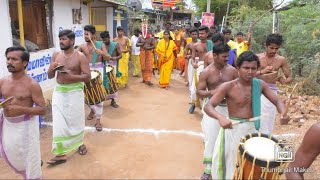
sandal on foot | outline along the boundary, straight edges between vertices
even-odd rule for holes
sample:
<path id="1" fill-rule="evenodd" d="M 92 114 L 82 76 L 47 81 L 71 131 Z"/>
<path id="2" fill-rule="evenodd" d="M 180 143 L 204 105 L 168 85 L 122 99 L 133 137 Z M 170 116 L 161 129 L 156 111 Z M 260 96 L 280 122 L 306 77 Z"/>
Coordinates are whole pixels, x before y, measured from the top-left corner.
<path id="1" fill-rule="evenodd" d="M 145 84 L 149 86 L 154 86 L 152 85 L 154 84 L 149 81 L 148 80 Z"/>
<path id="2" fill-rule="evenodd" d="M 95 127 L 97 131 L 102 131 L 103 127 L 102 129 L 102 124 L 101 123 L 97 123 L 96 122 Z"/>
<path id="3" fill-rule="evenodd" d="M 78 149 L 79 154 L 82 155 L 86 155 L 87 153 L 87 149 L 85 145 L 83 145 L 85 144 L 81 145 Z"/>
<path id="4" fill-rule="evenodd" d="M 53 158 L 45 163 L 48 163 L 46 164 L 53 165 L 58 165 L 66 162 L 68 160 L 64 159 L 54 159 L 57 157 L 55 157 Z"/>

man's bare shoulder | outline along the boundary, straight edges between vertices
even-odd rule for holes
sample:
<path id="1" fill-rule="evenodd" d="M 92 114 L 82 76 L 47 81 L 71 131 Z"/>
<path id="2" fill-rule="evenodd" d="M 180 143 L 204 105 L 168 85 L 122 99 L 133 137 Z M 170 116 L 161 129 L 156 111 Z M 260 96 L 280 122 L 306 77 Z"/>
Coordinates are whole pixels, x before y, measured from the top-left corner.
<path id="1" fill-rule="evenodd" d="M 238 70 L 234 67 L 228 64 L 226 66 L 227 71 L 228 70 L 232 71 L 236 71 Z"/>
<path id="2" fill-rule="evenodd" d="M 235 84 L 237 80 L 238 79 L 233 79 L 235 80 L 228 81 L 223 83 L 218 87 L 222 90 L 226 90 L 226 89 L 230 90 L 230 88 L 232 88 Z M 227 92 L 229 92 L 228 90 Z"/>
<path id="3" fill-rule="evenodd" d="M 265 58 L 265 53 L 258 53 L 260 54 L 255 54 L 257 55 L 259 59 Z"/>
<path id="4" fill-rule="evenodd" d="M 280 55 L 276 54 L 275 57 L 275 59 L 279 61 L 284 61 L 282 62 L 286 61 L 286 58 Z"/>
<path id="5" fill-rule="evenodd" d="M 82 52 L 77 50 L 78 57 L 81 58 L 86 58 L 86 57 Z"/>

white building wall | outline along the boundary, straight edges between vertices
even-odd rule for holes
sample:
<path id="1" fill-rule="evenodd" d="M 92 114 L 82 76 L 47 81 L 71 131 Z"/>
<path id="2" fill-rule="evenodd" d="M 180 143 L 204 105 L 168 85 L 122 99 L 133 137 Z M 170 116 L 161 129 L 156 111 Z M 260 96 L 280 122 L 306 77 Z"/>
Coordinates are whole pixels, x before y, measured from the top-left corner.
<path id="1" fill-rule="evenodd" d="M 0 13 L 1 11 L 0 20 L 1 24 L 0 33 L 1 40 L 0 47 L 0 78 L 1 78 L 9 73 L 8 72 L 6 66 L 5 50 L 13 44 L 12 39 L 11 26 L 11 22 L 9 12 L 9 4 L 8 0 L 0 0 Z"/>
<path id="2" fill-rule="evenodd" d="M 113 39 L 113 18 L 114 20 L 113 13 L 113 7 L 107 7 L 106 15 L 107 19 L 107 24 L 106 22 L 107 26 L 107 31 L 109 31 L 111 42 Z"/>
<path id="3" fill-rule="evenodd" d="M 75 45 L 78 45 L 84 43 L 83 28 L 85 25 L 89 24 L 88 11 L 88 6 L 81 4 L 80 5 L 80 0 L 54 0 L 53 7 L 54 14 L 53 21 L 53 33 L 54 45 L 56 49 L 60 49 L 59 44 L 59 40 L 58 35 L 61 30 L 66 29 L 70 29 L 74 31 L 75 31 L 76 36 Z M 79 9 L 80 7 L 81 5 L 82 15 L 82 24 L 73 24 L 72 13 L 72 9 Z"/>

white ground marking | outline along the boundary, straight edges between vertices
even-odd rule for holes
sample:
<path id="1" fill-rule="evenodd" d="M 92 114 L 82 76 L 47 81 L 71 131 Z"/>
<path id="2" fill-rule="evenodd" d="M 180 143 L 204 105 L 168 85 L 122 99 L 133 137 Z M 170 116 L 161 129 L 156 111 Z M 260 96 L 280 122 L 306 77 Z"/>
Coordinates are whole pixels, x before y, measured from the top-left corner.
<path id="1" fill-rule="evenodd" d="M 152 134 L 157 137 L 160 135 L 158 134 L 183 134 L 187 135 L 200 137 L 202 138 L 204 137 L 203 133 L 199 132 L 192 131 L 186 130 L 164 130 L 146 129 L 116 129 L 108 128 L 104 128 L 103 127 L 102 132 L 123 132 L 128 133 L 132 132 L 135 133 L 139 133 Z M 284 137 L 289 137 L 296 136 L 296 134 L 292 133 L 287 134 L 273 135 L 275 138 Z M 85 129 L 86 130 L 92 132 L 96 132 L 96 131 L 95 127 L 90 127 L 86 126 Z M 52 123 L 50 122 L 42 122 L 42 125 L 47 126 L 52 126 Z"/>

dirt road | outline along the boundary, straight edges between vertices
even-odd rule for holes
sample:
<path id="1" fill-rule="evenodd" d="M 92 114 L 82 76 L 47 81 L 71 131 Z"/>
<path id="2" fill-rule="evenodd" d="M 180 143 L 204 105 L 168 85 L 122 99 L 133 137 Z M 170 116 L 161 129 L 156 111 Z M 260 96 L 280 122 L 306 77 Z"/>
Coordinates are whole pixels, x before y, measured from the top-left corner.
<path id="1" fill-rule="evenodd" d="M 144 179 L 197 179 L 201 176 L 203 168 L 202 162 L 203 148 L 203 144 L 200 125 L 201 119 L 200 111 L 198 109 L 191 116 L 188 112 L 189 104 L 188 91 L 183 82 L 182 78 L 175 72 L 172 77 L 171 88 L 167 90 L 160 89 L 158 85 L 158 77 L 153 77 L 154 88 L 140 83 L 141 79 L 130 77 L 128 88 L 120 90 L 118 102 L 121 108 L 116 109 L 109 106 L 110 101 L 105 102 L 104 107 L 104 113 L 102 122 L 105 129 L 103 132 L 96 132 L 93 127 L 95 121 L 86 121 L 87 131 L 85 138 L 85 143 L 88 149 L 88 154 L 85 156 L 80 156 L 77 152 L 69 153 L 67 163 L 59 165 L 54 167 L 50 167 L 45 164 L 42 168 L 43 178 L 48 179 Z M 290 138 L 284 138 L 295 144 L 297 149 L 307 129 L 314 123 L 318 121 L 318 118 L 309 119 L 302 127 L 297 127 L 296 122 L 286 126 L 280 126 L 278 119 L 276 121 L 274 134 L 295 134 Z M 41 148 L 42 158 L 44 162 L 52 158 L 51 150 L 52 134 L 51 126 L 41 127 Z M 0 179 L 21 179 L 20 175 L 16 175 L 0 158 Z M 304 174 L 306 179 L 317 179 L 320 175 L 320 157 L 318 157 L 311 167 L 313 172 Z M 48 117 L 50 123 L 50 111 Z M 283 175 L 281 179 L 285 179 Z"/>
<path id="2" fill-rule="evenodd" d="M 200 178 L 202 171 L 202 158 L 203 146 L 202 139 L 197 133 L 201 133 L 200 123 L 201 119 L 199 111 L 192 115 L 188 114 L 188 91 L 183 82 L 182 78 L 176 74 L 172 77 L 179 80 L 173 80 L 169 90 L 163 90 L 158 87 L 156 78 L 153 79 L 154 87 L 148 87 L 147 85 L 140 83 L 141 78 L 130 78 L 128 88 L 120 90 L 118 102 L 120 106 L 117 110 L 109 106 L 110 101 L 105 102 L 104 113 L 102 123 L 105 128 L 126 130 L 127 132 L 116 131 L 108 132 L 103 132 L 87 131 L 85 138 L 85 143 L 88 149 L 88 154 L 85 156 L 81 156 L 76 152 L 69 154 L 67 163 L 52 167 L 46 165 L 42 166 L 43 178 L 58 179 L 64 179 L 68 178 L 79 179 L 103 179 L 107 178 L 136 179 L 191 179 Z M 52 133 L 51 127 L 43 127 L 41 130 L 41 148 L 42 158 L 45 162 L 52 157 L 51 151 Z M 16 174 L 0 159 L 0 177 L 4 179 L 13 178 L 22 178 Z M 86 121 L 86 126 L 93 126 L 94 121 Z M 156 130 L 168 130 L 168 133 L 162 133 Z M 190 135 L 190 131 L 197 132 Z M 172 130 L 185 130 L 185 132 L 179 131 Z"/>

